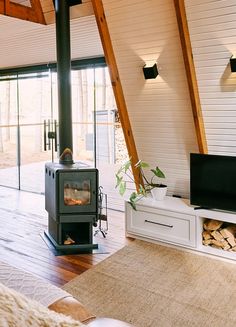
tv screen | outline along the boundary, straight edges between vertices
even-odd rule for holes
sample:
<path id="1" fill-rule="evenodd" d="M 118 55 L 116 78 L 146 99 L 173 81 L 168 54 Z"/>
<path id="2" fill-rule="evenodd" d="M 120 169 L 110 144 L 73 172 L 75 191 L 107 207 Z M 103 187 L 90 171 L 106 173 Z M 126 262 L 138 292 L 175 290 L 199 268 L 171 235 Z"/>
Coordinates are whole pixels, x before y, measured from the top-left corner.
<path id="1" fill-rule="evenodd" d="M 236 211 L 236 157 L 216 155 L 198 154 L 190 153 L 190 203 L 193 205 L 209 209 L 214 209 Z"/>

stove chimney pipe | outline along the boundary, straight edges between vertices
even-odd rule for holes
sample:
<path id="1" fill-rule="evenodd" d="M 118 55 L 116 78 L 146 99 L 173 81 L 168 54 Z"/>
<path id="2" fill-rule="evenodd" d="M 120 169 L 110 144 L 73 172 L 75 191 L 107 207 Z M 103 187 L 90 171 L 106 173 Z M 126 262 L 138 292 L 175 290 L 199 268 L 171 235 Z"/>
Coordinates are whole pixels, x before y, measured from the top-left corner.
<path id="1" fill-rule="evenodd" d="M 59 148 L 60 158 L 59 162 L 62 164 L 73 164 L 73 160 L 72 156 L 64 156 L 62 155 L 64 151 L 69 149 L 72 155 L 73 147 L 72 117 L 71 85 L 71 61 L 70 38 L 70 15 L 69 11 L 70 7 L 70 2 L 67 0 L 55 0 L 54 3 L 55 7 L 56 21 L 56 34 L 57 56 L 57 65 L 58 87 L 58 101 L 59 123 Z"/>

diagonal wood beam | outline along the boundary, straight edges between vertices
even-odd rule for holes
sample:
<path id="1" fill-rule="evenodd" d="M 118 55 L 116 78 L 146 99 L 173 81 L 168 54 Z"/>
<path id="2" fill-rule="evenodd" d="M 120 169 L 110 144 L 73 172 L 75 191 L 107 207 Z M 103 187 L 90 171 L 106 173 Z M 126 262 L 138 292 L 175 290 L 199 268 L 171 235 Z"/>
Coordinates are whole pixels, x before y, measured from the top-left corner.
<path id="1" fill-rule="evenodd" d="M 130 122 L 126 104 L 121 83 L 112 44 L 108 27 L 104 11 L 103 4 L 101 0 L 92 0 L 92 4 L 97 23 L 104 52 L 107 65 L 108 65 L 111 81 L 115 98 L 123 131 L 129 156 L 132 162 L 132 169 L 136 186 L 139 189 L 139 184 L 143 182 L 140 177 L 139 170 L 133 166 L 138 162 L 138 156 Z"/>
<path id="2" fill-rule="evenodd" d="M 0 14 L 1 14 L 24 20 L 42 24 L 46 24 L 45 21 L 41 6 L 40 0 L 30 0 L 31 7 L 22 5 L 18 3 L 10 1 L 11 0 L 0 0 Z"/>
<path id="3" fill-rule="evenodd" d="M 184 0 L 174 0 L 174 2 L 179 32 L 183 55 L 189 90 L 191 102 L 194 121 L 199 150 L 200 153 L 208 153 L 204 124 L 201 107 L 199 94 L 196 75 L 193 58 L 190 37 L 188 27 L 187 19 L 185 9 Z"/>

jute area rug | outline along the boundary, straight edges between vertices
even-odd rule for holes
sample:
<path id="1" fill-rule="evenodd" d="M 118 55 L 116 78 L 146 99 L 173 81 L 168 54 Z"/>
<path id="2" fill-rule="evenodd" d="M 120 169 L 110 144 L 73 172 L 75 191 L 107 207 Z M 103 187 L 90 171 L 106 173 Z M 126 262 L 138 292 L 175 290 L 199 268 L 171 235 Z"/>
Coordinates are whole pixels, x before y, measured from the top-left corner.
<path id="1" fill-rule="evenodd" d="M 199 326 L 210 327 L 235 326 L 236 322 L 236 264 L 225 262 L 172 248 L 136 240 L 96 266 L 77 277 L 65 285 L 64 289 L 74 296 L 99 316 L 113 317 L 133 324 L 138 327 Z"/>

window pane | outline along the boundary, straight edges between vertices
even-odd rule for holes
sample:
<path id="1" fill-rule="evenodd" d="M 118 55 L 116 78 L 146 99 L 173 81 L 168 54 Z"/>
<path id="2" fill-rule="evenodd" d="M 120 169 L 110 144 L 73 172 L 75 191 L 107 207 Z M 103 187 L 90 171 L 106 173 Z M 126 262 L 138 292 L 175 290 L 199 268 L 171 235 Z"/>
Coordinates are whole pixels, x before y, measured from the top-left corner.
<path id="1" fill-rule="evenodd" d="M 44 166 L 46 161 L 51 161 L 51 151 L 44 151 L 44 120 L 48 121 L 51 117 L 51 83 L 50 76 L 42 77 L 41 73 L 36 77 L 27 79 L 19 80 L 19 111 L 20 133 L 21 165 L 21 189 L 35 192 L 44 193 Z"/>
<path id="2" fill-rule="evenodd" d="M 85 70 L 72 71 L 72 97 L 73 131 L 73 153 L 75 161 L 84 161 L 94 167 L 94 69 L 83 69 Z"/>
<path id="3" fill-rule="evenodd" d="M 100 174 L 100 184 L 103 188 L 102 191 L 108 195 L 108 207 L 114 209 L 122 209 L 124 202 L 114 185 L 116 184 L 115 174 L 121 162 L 123 162 L 128 159 L 126 147 L 124 140 L 123 133 L 119 120 L 118 112 L 112 88 L 108 71 L 108 68 L 98 68 L 95 73 L 96 107 L 96 144 L 97 164 Z"/>
<path id="4" fill-rule="evenodd" d="M 18 150 L 17 143 L 17 131 L 18 133 L 17 124 L 17 85 L 16 81 L 1 81 L 0 84 L 0 184 L 6 186 L 18 188 L 19 187 L 18 183 L 17 150 Z"/>

